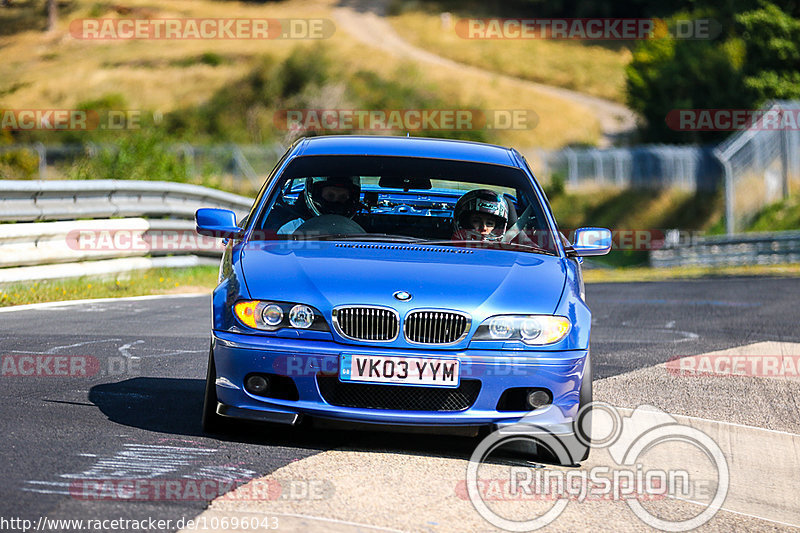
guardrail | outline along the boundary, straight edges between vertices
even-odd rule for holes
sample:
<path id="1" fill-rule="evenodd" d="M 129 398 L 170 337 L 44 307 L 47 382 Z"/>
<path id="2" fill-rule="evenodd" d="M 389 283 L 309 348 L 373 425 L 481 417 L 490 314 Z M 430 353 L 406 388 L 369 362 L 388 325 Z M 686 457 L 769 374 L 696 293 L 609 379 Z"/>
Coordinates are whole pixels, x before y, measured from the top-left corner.
<path id="1" fill-rule="evenodd" d="M 688 242 L 677 242 L 676 233 L 667 232 L 664 247 L 650 252 L 650 265 L 656 267 L 687 266 L 693 265 L 714 266 L 773 264 L 786 263 L 800 263 L 800 231 L 742 234 L 726 236 L 703 237 L 692 239 Z"/>
<path id="2" fill-rule="evenodd" d="M 83 218 L 136 217 L 140 216 L 155 217 L 192 218 L 199 207 L 220 207 L 230 209 L 240 214 L 248 211 L 253 199 L 197 185 L 171 182 L 128 180 L 74 180 L 54 181 L 0 180 L 0 221 L 39 221 L 68 220 Z"/>
<path id="3" fill-rule="evenodd" d="M 232 179 L 234 184 L 258 190 L 265 176 L 269 173 L 287 148 L 281 143 L 248 145 L 236 144 L 204 145 L 192 145 L 185 142 L 166 147 L 185 164 L 186 179 L 191 180 L 209 174 L 220 178 L 224 177 Z M 0 160 L 4 154 L 15 153 L 27 163 L 17 167 L 15 177 L 35 177 L 39 179 L 55 179 L 69 174 L 69 169 L 80 160 L 94 157 L 103 152 L 114 154 L 119 148 L 113 144 L 100 144 L 92 143 L 47 145 L 38 142 L 30 144 L 0 145 Z"/>
<path id="4" fill-rule="evenodd" d="M 219 207 L 233 210 L 240 218 L 250 209 L 252 199 L 200 186 L 168 182 L 121 180 L 71 181 L 0 181 L 0 220 L 17 223 L 0 225 L 0 282 L 69 277 L 93 274 L 110 274 L 122 271 L 160 266 L 182 266 L 217 263 L 222 250 L 218 240 L 199 236 L 194 230 L 193 214 L 200 207 Z"/>

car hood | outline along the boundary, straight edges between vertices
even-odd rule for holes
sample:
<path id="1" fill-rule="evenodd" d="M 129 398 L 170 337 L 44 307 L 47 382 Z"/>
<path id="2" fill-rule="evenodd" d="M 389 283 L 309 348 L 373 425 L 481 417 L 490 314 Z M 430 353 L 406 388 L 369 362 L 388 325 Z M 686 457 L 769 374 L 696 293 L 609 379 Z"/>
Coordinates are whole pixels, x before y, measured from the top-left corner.
<path id="1" fill-rule="evenodd" d="M 565 269 L 560 258 L 547 255 L 512 251 L 398 244 L 316 242 L 312 241 L 249 242 L 241 257 L 245 281 L 251 298 L 278 301 L 302 302 L 316 307 L 326 314 L 330 308 L 345 304 L 387 305 L 401 311 L 408 309 L 430 307 L 466 311 L 477 317 L 501 313 L 553 313 L 560 299 L 565 282 Z M 392 296 L 397 291 L 406 291 L 412 295 L 411 301 L 401 302 Z"/>

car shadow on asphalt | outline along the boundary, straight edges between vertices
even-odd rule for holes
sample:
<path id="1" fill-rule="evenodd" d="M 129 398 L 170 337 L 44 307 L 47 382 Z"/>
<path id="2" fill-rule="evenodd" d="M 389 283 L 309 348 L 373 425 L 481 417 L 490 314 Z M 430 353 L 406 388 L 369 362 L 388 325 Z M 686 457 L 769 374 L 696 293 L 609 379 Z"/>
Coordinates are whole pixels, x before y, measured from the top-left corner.
<path id="1" fill-rule="evenodd" d="M 357 430 L 301 425 L 297 427 L 237 420 L 227 425 L 223 434 L 207 435 L 202 430 L 200 422 L 203 404 L 205 379 L 138 377 L 119 382 L 99 384 L 89 389 L 89 399 L 111 422 L 148 431 L 178 436 L 202 437 L 222 441 L 267 446 L 275 446 L 317 450 L 340 449 L 348 451 L 360 451 L 442 457 L 468 460 L 484 433 L 477 437 L 471 437 L 435 434 L 373 431 L 366 427 Z"/>

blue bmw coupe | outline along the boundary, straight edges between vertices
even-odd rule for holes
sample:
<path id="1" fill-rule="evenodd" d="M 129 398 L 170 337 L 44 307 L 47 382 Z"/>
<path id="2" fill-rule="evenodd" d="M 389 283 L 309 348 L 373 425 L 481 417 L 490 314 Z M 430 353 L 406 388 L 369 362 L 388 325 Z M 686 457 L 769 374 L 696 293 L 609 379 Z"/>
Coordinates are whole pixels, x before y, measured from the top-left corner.
<path id="1" fill-rule="evenodd" d="M 592 377 L 589 347 L 591 315 L 584 298 L 580 257 L 607 253 L 612 243 L 608 229 L 579 228 L 571 244 L 559 231 L 544 194 L 523 156 L 513 149 L 471 142 L 403 137 L 337 136 L 300 139 L 292 145 L 266 180 L 248 215 L 237 224 L 233 211 L 200 208 L 196 215 L 197 232 L 227 239 L 217 288 L 213 291 L 213 325 L 203 415 L 204 431 L 216 433 L 234 418 L 286 424 L 313 423 L 420 429 L 467 434 L 514 425 L 524 418 L 530 427 L 569 439 L 575 463 L 589 455 L 578 416 L 592 400 Z"/>

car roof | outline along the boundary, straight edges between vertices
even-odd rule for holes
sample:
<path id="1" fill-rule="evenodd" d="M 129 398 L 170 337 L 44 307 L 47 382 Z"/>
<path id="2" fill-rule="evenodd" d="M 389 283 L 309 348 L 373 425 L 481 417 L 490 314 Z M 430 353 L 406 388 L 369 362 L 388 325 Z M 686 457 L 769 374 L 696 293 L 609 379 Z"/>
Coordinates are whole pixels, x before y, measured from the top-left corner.
<path id="1" fill-rule="evenodd" d="M 340 135 L 304 138 L 298 142 L 296 156 L 329 155 L 366 155 L 420 157 L 484 163 L 518 167 L 520 166 L 514 150 L 505 147 L 475 142 L 433 138 L 390 136 L 360 136 Z"/>

